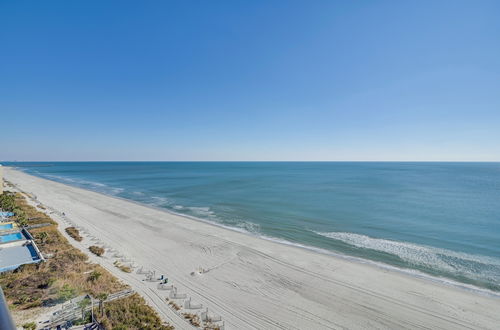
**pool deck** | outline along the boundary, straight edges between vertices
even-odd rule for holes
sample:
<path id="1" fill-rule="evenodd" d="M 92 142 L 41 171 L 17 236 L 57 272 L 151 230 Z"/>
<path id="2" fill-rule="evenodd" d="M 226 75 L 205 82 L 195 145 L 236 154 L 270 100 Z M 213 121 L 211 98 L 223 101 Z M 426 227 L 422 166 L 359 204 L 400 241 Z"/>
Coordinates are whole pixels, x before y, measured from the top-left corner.
<path id="1" fill-rule="evenodd" d="M 42 262 L 44 258 L 36 245 L 30 233 L 25 229 L 13 231 L 11 228 L 10 230 L 0 230 L 0 236 L 5 235 L 9 235 L 16 232 L 21 233 L 22 238 L 2 243 L 0 243 L 0 273 L 17 269 L 20 265 Z"/>

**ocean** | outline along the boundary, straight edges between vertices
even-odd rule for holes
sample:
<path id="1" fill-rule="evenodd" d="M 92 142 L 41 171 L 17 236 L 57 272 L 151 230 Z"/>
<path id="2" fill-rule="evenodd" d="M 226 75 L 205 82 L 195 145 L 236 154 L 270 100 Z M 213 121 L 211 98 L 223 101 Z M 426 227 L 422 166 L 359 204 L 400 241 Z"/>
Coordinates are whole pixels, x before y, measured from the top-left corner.
<path id="1" fill-rule="evenodd" d="M 500 292 L 500 163 L 372 162 L 51 162 L 47 163 L 3 163 L 37 176 L 154 206 L 257 236 L 326 253 L 330 253 L 403 271 L 419 276 L 430 276 L 435 279 Z"/>

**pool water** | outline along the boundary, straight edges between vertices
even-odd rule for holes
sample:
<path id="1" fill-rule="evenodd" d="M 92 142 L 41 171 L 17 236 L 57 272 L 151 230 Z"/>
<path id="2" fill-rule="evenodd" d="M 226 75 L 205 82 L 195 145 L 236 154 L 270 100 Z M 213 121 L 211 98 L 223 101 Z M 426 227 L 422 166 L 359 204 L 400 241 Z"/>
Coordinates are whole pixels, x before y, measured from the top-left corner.
<path id="1" fill-rule="evenodd" d="M 4 224 L 0 225 L 0 230 L 8 229 L 12 229 L 13 228 L 13 224 L 11 223 L 7 224 Z"/>
<path id="2" fill-rule="evenodd" d="M 33 261 L 40 260 L 40 257 L 35 248 L 32 244 L 28 244 L 27 247 L 31 255 L 31 257 Z"/>
<path id="3" fill-rule="evenodd" d="M 23 235 L 20 233 L 12 233 L 14 234 L 9 234 L 0 236 L 0 243 L 4 243 L 17 240 L 23 239 Z"/>

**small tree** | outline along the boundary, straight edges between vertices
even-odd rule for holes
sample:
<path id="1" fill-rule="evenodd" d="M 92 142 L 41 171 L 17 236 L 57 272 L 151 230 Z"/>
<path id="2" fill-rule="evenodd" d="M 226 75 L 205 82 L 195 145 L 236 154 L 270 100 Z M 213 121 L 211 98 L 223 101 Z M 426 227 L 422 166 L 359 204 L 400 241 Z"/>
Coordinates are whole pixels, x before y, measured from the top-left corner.
<path id="1" fill-rule="evenodd" d="M 25 212 L 22 209 L 16 208 L 14 211 L 16 219 L 16 221 L 20 227 L 23 227 L 27 225 L 27 221 Z"/>
<path id="2" fill-rule="evenodd" d="M 59 300 L 64 301 L 71 299 L 76 296 L 76 290 L 68 285 L 69 284 L 64 284 L 61 288 L 58 293 Z"/>
<path id="3" fill-rule="evenodd" d="M 28 322 L 30 323 L 26 323 L 22 325 L 23 329 L 30 330 L 35 330 L 36 328 L 36 323 L 34 322 Z"/>
<path id="4" fill-rule="evenodd" d="M 0 197 L 0 208 L 4 209 L 3 210 L 11 212 L 14 211 L 15 207 L 15 197 L 13 194 L 5 192 L 6 193 L 1 194 Z"/>
<path id="5" fill-rule="evenodd" d="M 92 271 L 88 278 L 88 279 L 90 282 L 94 282 L 97 281 L 102 274 L 101 273 L 97 271 Z"/>
<path id="6" fill-rule="evenodd" d="M 25 217 L 26 214 L 25 214 L 24 210 L 16 206 L 15 206 L 13 210 L 13 214 L 14 213 L 16 217 Z"/>
<path id="7" fill-rule="evenodd" d="M 45 244 L 46 241 L 48 237 L 48 233 L 44 231 L 45 232 L 42 232 L 37 235 L 40 240 L 41 244 Z"/>
<path id="8" fill-rule="evenodd" d="M 26 219 L 24 218 L 19 218 L 18 217 L 17 222 L 20 227 L 24 227 L 27 226 L 28 223 Z"/>
<path id="9" fill-rule="evenodd" d="M 80 308 L 81 308 L 82 314 L 82 320 L 86 319 L 85 318 L 85 308 L 89 306 L 91 302 L 89 298 L 86 297 L 78 303 Z"/>

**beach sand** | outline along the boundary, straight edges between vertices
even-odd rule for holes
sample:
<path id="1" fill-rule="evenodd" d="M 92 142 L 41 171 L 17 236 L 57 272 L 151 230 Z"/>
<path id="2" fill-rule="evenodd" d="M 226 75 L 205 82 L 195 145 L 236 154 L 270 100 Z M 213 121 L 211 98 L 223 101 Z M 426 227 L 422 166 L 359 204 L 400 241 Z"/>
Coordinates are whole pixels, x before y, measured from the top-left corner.
<path id="1" fill-rule="evenodd" d="M 410 276 L 399 272 L 262 239 L 120 199 L 31 176 L 5 167 L 5 179 L 17 185 L 19 189 L 35 196 L 39 202 L 66 214 L 67 218 L 124 255 L 133 259 L 136 264 L 165 275 L 182 292 L 191 297 L 194 303 L 200 303 L 212 313 L 221 316 L 227 329 L 418 329 L 422 328 L 443 329 L 498 329 L 500 325 L 500 299 L 447 285 L 427 279 Z M 135 274 L 120 273 L 107 259 L 95 257 L 91 260 L 102 263 L 144 296 L 149 303 L 159 311 L 161 316 L 178 328 L 190 328 L 179 316 L 169 310 L 154 286 L 147 287 Z M 201 274 L 195 271 L 200 267 L 208 271 Z M 83 249 L 83 245 L 69 240 Z"/>

